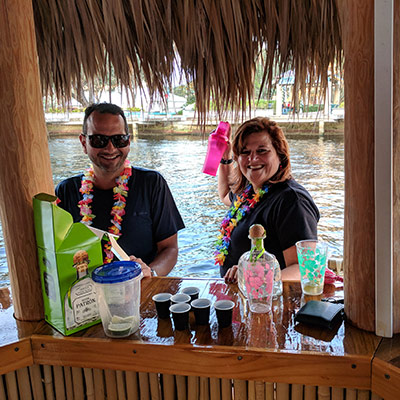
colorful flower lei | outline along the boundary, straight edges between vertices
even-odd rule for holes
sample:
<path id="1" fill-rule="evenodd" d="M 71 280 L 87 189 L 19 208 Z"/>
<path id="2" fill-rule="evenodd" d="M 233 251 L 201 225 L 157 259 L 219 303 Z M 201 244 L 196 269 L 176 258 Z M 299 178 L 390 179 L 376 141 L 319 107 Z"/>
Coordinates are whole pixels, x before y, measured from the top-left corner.
<path id="1" fill-rule="evenodd" d="M 113 197 L 115 201 L 111 210 L 111 225 L 107 231 L 116 235 L 120 235 L 122 218 L 125 213 L 126 199 L 128 195 L 128 182 L 129 178 L 132 174 L 132 168 L 129 161 L 125 160 L 124 165 L 124 169 L 121 174 L 116 180 L 117 185 L 113 189 L 114 196 Z M 95 216 L 91 211 L 91 205 L 93 198 L 94 170 L 92 165 L 90 165 L 89 169 L 86 170 L 82 178 L 80 191 L 83 195 L 83 199 L 78 204 L 82 218 L 81 222 L 87 225 L 91 225 Z M 104 246 L 104 252 L 105 254 L 104 263 L 110 263 L 113 259 L 114 256 L 111 250 L 111 244 L 108 239 Z"/>
<path id="2" fill-rule="evenodd" d="M 269 186 L 265 185 L 255 193 L 253 195 L 251 199 L 248 198 L 249 194 L 252 189 L 252 185 L 250 183 L 245 189 L 242 194 L 237 196 L 237 198 L 225 216 L 220 226 L 220 233 L 217 239 L 216 246 L 216 251 L 214 252 L 215 260 L 215 264 L 218 264 L 222 266 L 228 253 L 228 249 L 231 241 L 231 235 L 233 230 L 241 219 L 254 208 L 264 195 L 264 194 L 268 192 Z"/>

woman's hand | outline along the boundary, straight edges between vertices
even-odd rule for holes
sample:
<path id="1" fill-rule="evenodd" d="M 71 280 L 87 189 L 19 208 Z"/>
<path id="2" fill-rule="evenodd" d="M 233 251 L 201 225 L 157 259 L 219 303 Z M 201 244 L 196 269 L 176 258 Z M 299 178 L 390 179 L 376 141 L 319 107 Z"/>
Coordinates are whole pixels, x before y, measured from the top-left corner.
<path id="1" fill-rule="evenodd" d="M 224 277 L 225 282 L 228 283 L 237 283 L 238 277 L 238 272 L 237 274 L 238 267 L 239 266 L 235 265 L 228 269 Z"/>
<path id="2" fill-rule="evenodd" d="M 133 261 L 138 263 L 141 267 L 143 275 L 143 277 L 152 277 L 152 271 L 150 267 L 144 262 L 143 262 L 141 258 L 136 258 L 135 256 L 131 255 L 130 257 L 130 261 Z"/>
<path id="3" fill-rule="evenodd" d="M 227 159 L 231 159 L 232 157 L 232 145 L 230 139 L 226 138 L 227 147 L 222 156 L 222 158 Z"/>

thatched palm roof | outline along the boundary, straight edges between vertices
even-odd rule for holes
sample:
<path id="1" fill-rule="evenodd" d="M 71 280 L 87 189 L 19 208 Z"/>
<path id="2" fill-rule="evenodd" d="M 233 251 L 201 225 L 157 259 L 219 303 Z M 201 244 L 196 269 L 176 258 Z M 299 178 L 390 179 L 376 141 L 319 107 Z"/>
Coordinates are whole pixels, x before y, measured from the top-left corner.
<path id="1" fill-rule="evenodd" d="M 53 92 L 60 98 L 69 99 L 71 95 L 71 84 L 78 84 L 83 77 L 90 79 L 97 76 L 107 79 L 107 70 L 111 64 L 120 83 L 127 86 L 148 86 L 153 94 L 163 95 L 169 84 L 173 71 L 180 67 L 188 80 L 193 82 L 199 113 L 203 118 L 209 108 L 211 96 L 220 112 L 228 108 L 244 109 L 253 97 L 253 78 L 257 59 L 262 55 L 263 59 L 265 84 L 270 88 L 275 74 L 290 69 L 296 70 L 295 91 L 305 83 L 307 74 L 311 77 L 310 81 L 320 80 L 322 86 L 326 83 L 328 67 L 341 57 L 341 32 L 336 0 L 67 0 L 33 0 L 40 71 L 44 93 Z"/>

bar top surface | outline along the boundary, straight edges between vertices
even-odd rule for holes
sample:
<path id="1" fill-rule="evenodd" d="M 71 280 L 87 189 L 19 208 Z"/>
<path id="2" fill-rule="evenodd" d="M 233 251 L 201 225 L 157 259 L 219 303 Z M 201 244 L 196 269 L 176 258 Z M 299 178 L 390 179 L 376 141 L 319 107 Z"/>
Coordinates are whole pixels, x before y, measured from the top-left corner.
<path id="1" fill-rule="evenodd" d="M 371 333 L 359 329 L 344 321 L 332 331 L 294 322 L 294 315 L 306 301 L 314 298 L 302 295 L 300 285 L 296 282 L 284 282 L 284 294 L 273 302 L 272 312 L 268 314 L 250 313 L 247 304 L 235 284 L 225 284 L 222 279 L 168 278 L 143 279 L 141 287 L 140 330 L 128 337 L 114 340 L 132 340 L 147 343 L 164 345 L 189 344 L 193 346 L 227 346 L 290 352 L 315 352 L 338 356 L 357 354 L 369 356 L 381 338 Z M 200 290 L 199 297 L 209 298 L 212 303 L 220 299 L 231 299 L 235 304 L 231 327 L 219 329 L 215 312 L 211 306 L 210 325 L 196 326 L 192 312 L 190 316 L 190 328 L 185 331 L 175 331 L 172 319 L 158 319 L 152 295 L 163 292 L 178 293 L 186 286 L 197 286 Z M 1 327 L 0 346 L 16 341 L 32 334 L 51 336 L 58 338 L 80 338 L 107 339 L 101 324 L 89 328 L 67 337 L 61 334 L 45 322 L 27 322 L 17 321 L 12 317 L 12 303 L 7 304 L 6 295 L 3 295 L 3 306 L 0 310 L 0 321 Z M 338 298 L 343 297 L 343 291 L 331 285 L 325 285 L 324 294 L 315 298 L 320 299 L 325 297 Z"/>

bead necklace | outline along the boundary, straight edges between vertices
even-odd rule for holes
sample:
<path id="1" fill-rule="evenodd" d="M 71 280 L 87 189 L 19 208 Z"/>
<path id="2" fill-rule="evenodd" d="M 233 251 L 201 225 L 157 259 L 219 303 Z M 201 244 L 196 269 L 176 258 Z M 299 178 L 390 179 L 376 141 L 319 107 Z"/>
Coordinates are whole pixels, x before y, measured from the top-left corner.
<path id="1" fill-rule="evenodd" d="M 114 196 L 113 194 L 114 203 L 111 212 L 111 225 L 108 230 L 108 232 L 116 235 L 120 235 L 122 218 L 125 213 L 126 199 L 129 189 L 127 184 L 130 176 L 132 175 L 132 168 L 129 161 L 125 160 L 124 165 L 124 169 L 120 175 L 116 180 L 117 185 L 113 189 Z M 90 165 L 89 169 L 86 170 L 82 178 L 80 191 L 83 195 L 83 199 L 78 204 L 82 218 L 81 222 L 87 225 L 91 225 L 95 216 L 92 212 L 91 207 L 93 200 L 94 170 L 92 165 Z M 108 239 L 103 248 L 105 254 L 104 263 L 110 263 L 113 259 L 114 256 L 111 250 L 111 244 Z"/>
<path id="2" fill-rule="evenodd" d="M 215 264 L 223 265 L 226 257 L 228 254 L 228 250 L 231 240 L 231 235 L 233 230 L 237 225 L 240 220 L 244 218 L 246 214 L 248 214 L 268 191 L 269 187 L 267 184 L 265 185 L 255 193 L 253 195 L 251 199 L 248 198 L 249 194 L 252 189 L 252 185 L 250 183 L 245 189 L 242 194 L 237 196 L 237 198 L 225 216 L 220 226 L 220 233 L 217 239 L 216 246 L 216 251 L 214 252 L 215 260 Z"/>

